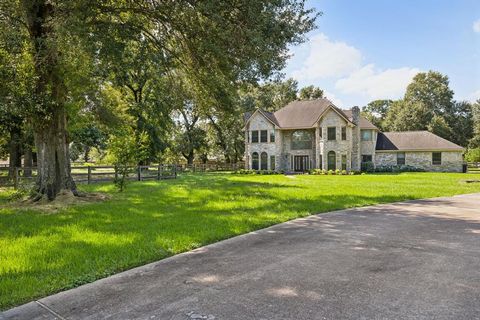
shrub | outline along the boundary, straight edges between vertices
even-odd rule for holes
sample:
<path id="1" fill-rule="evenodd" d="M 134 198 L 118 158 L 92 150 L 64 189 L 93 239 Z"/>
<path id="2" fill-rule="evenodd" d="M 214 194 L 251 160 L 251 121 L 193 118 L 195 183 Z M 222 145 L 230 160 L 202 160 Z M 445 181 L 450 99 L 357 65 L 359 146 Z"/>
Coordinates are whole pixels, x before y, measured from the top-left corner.
<path id="1" fill-rule="evenodd" d="M 479 148 L 469 149 L 467 153 L 465 154 L 465 158 L 467 162 L 480 162 L 480 146 Z"/>
<path id="2" fill-rule="evenodd" d="M 369 161 L 367 162 L 363 162 L 361 165 L 361 170 L 362 172 L 366 172 L 370 173 L 375 171 L 375 167 L 373 163 L 374 162 Z"/>
<path id="3" fill-rule="evenodd" d="M 348 174 L 346 170 L 342 170 L 341 173 L 343 175 L 347 175 Z"/>
<path id="4" fill-rule="evenodd" d="M 328 170 L 328 175 L 334 175 L 335 174 L 333 170 Z"/>
<path id="5" fill-rule="evenodd" d="M 375 168 L 375 172 L 384 172 L 388 173 L 389 172 L 393 172 L 397 173 L 400 172 L 421 172 L 425 171 L 423 169 L 408 165 L 399 165 L 401 166 L 393 165 L 381 165 L 383 166 L 378 166 Z"/>

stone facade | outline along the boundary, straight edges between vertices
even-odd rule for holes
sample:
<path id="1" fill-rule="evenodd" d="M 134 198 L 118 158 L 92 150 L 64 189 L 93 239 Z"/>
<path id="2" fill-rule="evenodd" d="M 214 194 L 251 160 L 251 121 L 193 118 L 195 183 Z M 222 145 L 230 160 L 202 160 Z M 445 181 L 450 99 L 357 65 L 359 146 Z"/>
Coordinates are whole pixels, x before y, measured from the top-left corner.
<path id="1" fill-rule="evenodd" d="M 271 156 L 275 156 L 275 170 L 295 171 L 295 157 L 307 156 L 306 166 L 301 168 L 305 170 L 316 168 L 329 169 L 329 154 L 335 153 L 335 160 L 334 169 L 345 169 L 349 171 L 354 168 L 360 168 L 361 155 L 364 151 L 373 156 L 375 150 L 376 134 L 374 130 L 372 135 L 373 141 L 360 141 L 360 130 L 338 113 L 332 109 L 327 111 L 317 122 L 314 128 L 284 129 L 279 129 L 260 112 L 255 112 L 249 120 L 245 128 L 246 146 L 246 169 L 253 169 L 252 157 L 254 153 L 260 155 L 265 152 L 269 160 L 268 167 L 269 171 L 273 168 L 270 162 Z M 296 130 L 303 130 L 309 133 L 312 138 L 312 144 L 311 148 L 305 149 L 292 149 L 292 136 Z M 268 142 L 252 142 L 252 131 L 258 131 L 259 137 L 261 130 L 268 130 Z M 328 134 L 329 128 L 335 128 L 335 140 L 328 139 Z M 356 150 L 358 156 L 352 157 L 352 144 L 357 143 Z M 275 142 L 270 142 L 270 132 L 275 132 Z M 345 130 L 345 136 L 342 138 L 342 130 Z M 355 142 L 353 138 L 356 134 Z"/>
<path id="2" fill-rule="evenodd" d="M 405 151 L 405 161 L 405 165 L 407 165 L 423 169 L 426 171 L 447 172 L 462 172 L 463 159 L 462 152 L 450 151 L 445 151 L 441 152 L 441 164 L 432 164 L 432 151 Z M 374 163 L 377 166 L 392 166 L 397 165 L 397 154 L 400 152 L 384 151 L 377 151 Z"/>
<path id="3" fill-rule="evenodd" d="M 380 133 L 376 127 L 360 116 L 360 111 L 358 106 L 346 111 L 330 106 L 322 110 L 322 112 L 305 120 L 311 113 L 307 107 L 303 113 L 298 113 L 298 106 L 290 107 L 290 113 L 285 117 L 280 114 L 279 118 L 274 114 L 258 110 L 251 115 L 245 125 L 245 165 L 246 169 L 282 170 L 287 172 L 320 169 L 360 170 L 362 162 L 370 161 L 376 166 L 397 165 L 397 153 L 409 146 L 431 146 L 421 151 L 405 151 L 405 164 L 429 171 L 438 171 L 461 172 L 463 163 L 463 148 L 430 133 L 426 132 Z M 447 147 L 441 153 L 441 163 L 433 165 L 432 150 L 436 143 Z M 389 139 L 393 139 L 402 146 L 397 148 Z M 258 141 L 252 141 L 253 132 L 258 137 Z M 261 140 L 261 136 L 265 137 L 265 131 L 267 136 L 266 142 Z M 289 126 L 288 123 L 297 123 Z M 385 140 L 389 143 L 384 146 Z M 302 122 L 298 122 L 303 117 Z"/>

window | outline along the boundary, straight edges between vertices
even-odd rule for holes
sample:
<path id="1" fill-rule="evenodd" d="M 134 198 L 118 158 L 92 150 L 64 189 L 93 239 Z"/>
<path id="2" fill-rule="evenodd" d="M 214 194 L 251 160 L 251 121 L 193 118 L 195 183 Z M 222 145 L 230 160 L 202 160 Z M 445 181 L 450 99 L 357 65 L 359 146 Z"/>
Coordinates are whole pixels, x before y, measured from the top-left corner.
<path id="1" fill-rule="evenodd" d="M 346 128 L 345 126 L 341 128 L 341 139 L 343 140 L 347 140 Z"/>
<path id="2" fill-rule="evenodd" d="M 252 155 L 252 169 L 254 170 L 258 170 L 259 168 L 259 156 L 257 152 L 254 152 Z"/>
<path id="3" fill-rule="evenodd" d="M 405 165 L 405 153 L 403 152 L 399 152 L 396 157 L 397 159 L 397 165 Z"/>
<path id="4" fill-rule="evenodd" d="M 267 141 L 268 137 L 268 131 L 266 130 L 261 130 L 260 133 L 260 142 L 265 143 L 269 141 Z"/>
<path id="5" fill-rule="evenodd" d="M 322 138 L 323 134 L 323 128 L 321 127 L 319 127 L 319 137 Z"/>
<path id="6" fill-rule="evenodd" d="M 336 127 L 329 127 L 327 130 L 327 139 L 330 140 L 336 140 Z"/>
<path id="7" fill-rule="evenodd" d="M 361 140 L 364 141 L 372 141 L 372 130 L 361 130 Z"/>
<path id="8" fill-rule="evenodd" d="M 342 171 L 343 170 L 347 170 L 347 157 L 346 155 L 342 155 L 341 160 Z"/>
<path id="9" fill-rule="evenodd" d="M 433 152 L 432 155 L 432 164 L 435 165 L 441 165 L 442 159 L 442 153 L 440 152 Z"/>
<path id="10" fill-rule="evenodd" d="M 372 155 L 362 155 L 362 162 L 364 163 L 368 162 L 372 162 Z"/>
<path id="11" fill-rule="evenodd" d="M 275 142 L 275 131 L 271 131 L 270 134 L 270 141 L 271 143 Z"/>
<path id="12" fill-rule="evenodd" d="M 250 131 L 247 131 L 247 143 L 250 143 Z"/>
<path id="13" fill-rule="evenodd" d="M 319 155 L 319 160 L 320 164 L 319 162 L 318 166 L 321 170 L 322 168 L 323 170 L 323 166 L 322 155 Z"/>
<path id="14" fill-rule="evenodd" d="M 312 149 L 312 136 L 311 132 L 304 130 L 298 130 L 292 133 L 291 149 L 293 150 Z"/>
<path id="15" fill-rule="evenodd" d="M 330 170 L 336 170 L 336 155 L 334 151 L 330 151 L 329 153 L 328 151 L 328 164 L 327 169 Z"/>
<path id="16" fill-rule="evenodd" d="M 275 156 L 273 155 L 271 156 L 270 157 L 270 170 L 275 170 Z"/>
<path id="17" fill-rule="evenodd" d="M 260 164 L 261 170 L 268 170 L 268 156 L 266 152 L 262 152 L 260 158 Z"/>
<path id="18" fill-rule="evenodd" d="M 258 143 L 259 141 L 258 131 L 252 131 L 252 143 Z"/>

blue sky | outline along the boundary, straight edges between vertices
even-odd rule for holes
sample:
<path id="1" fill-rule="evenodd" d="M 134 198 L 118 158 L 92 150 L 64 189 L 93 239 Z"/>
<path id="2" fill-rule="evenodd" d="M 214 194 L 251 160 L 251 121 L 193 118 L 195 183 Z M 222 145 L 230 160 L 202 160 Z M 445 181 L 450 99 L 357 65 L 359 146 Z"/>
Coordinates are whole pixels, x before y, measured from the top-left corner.
<path id="1" fill-rule="evenodd" d="M 372 100 L 382 98 L 400 99 L 411 79 L 417 72 L 432 70 L 448 75 L 457 100 L 472 100 L 480 98 L 480 0 L 334 0 L 318 0 L 307 3 L 311 7 L 315 7 L 324 14 L 317 19 L 318 28 L 309 34 L 309 41 L 290 50 L 293 55 L 284 71 L 287 77 L 292 77 L 299 81 L 300 87 L 313 84 L 325 90 L 326 96 L 340 107 L 349 108 L 354 105 L 362 106 Z"/>

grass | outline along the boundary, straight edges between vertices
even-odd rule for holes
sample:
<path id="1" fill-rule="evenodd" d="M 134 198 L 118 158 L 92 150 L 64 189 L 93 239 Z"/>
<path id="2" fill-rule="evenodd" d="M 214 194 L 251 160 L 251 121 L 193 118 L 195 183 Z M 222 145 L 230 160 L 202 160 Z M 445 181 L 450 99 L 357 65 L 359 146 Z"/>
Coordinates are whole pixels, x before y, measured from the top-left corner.
<path id="1" fill-rule="evenodd" d="M 70 288 L 137 266 L 233 236 L 306 215 L 338 209 L 411 199 L 480 192 L 480 183 L 463 184 L 462 180 L 479 178 L 474 174 L 405 173 L 396 175 L 381 174 L 354 176 L 276 176 L 219 174 L 183 175 L 176 180 L 155 181 L 130 184 L 124 193 L 117 193 L 111 184 L 82 186 L 83 190 L 110 193 L 112 198 L 108 201 L 75 206 L 52 213 L 6 207 L 0 209 L 0 309 L 5 309 L 56 292 Z M 5 202 L 9 191 L 0 190 L 0 203 Z"/>

